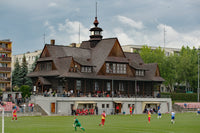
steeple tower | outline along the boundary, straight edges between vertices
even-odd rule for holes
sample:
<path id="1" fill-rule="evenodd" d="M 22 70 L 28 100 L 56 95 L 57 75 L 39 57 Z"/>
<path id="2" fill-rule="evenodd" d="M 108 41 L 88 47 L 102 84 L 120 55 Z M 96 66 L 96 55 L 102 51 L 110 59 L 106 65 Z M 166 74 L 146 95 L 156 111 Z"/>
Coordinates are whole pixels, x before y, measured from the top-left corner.
<path id="1" fill-rule="evenodd" d="M 91 35 L 90 33 L 90 41 L 89 39 L 91 48 L 95 47 L 98 42 L 102 40 L 103 36 L 102 37 L 101 33 L 103 30 L 99 27 L 98 26 L 99 23 L 97 19 L 97 2 L 96 5 L 96 15 L 95 19 L 93 23 L 95 27 L 91 28 L 90 31 Z"/>

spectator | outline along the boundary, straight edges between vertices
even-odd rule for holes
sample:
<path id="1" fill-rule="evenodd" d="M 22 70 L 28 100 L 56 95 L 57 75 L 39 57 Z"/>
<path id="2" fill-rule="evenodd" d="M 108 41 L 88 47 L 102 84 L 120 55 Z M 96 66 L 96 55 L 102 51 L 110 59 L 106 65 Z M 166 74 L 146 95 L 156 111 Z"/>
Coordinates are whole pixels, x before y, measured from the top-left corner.
<path id="1" fill-rule="evenodd" d="M 184 102 L 184 107 L 187 108 L 187 104 L 185 103 Z"/>
<path id="2" fill-rule="evenodd" d="M 73 90 L 72 89 L 70 90 L 71 96 L 73 96 Z"/>
<path id="3" fill-rule="evenodd" d="M 31 103 L 28 104 L 29 112 L 31 112 Z"/>
<path id="4" fill-rule="evenodd" d="M 117 105 L 116 108 L 116 112 L 118 115 L 119 111 L 119 105 Z"/>
<path id="5" fill-rule="evenodd" d="M 47 97 L 48 93 L 47 95 L 47 90 L 45 90 L 44 93 L 44 97 Z"/>
<path id="6" fill-rule="evenodd" d="M 53 96 L 54 98 L 56 94 L 56 91 L 54 89 Z"/>
<path id="7" fill-rule="evenodd" d="M 98 115 L 98 106 L 96 105 L 95 107 L 96 115 Z"/>
<path id="8" fill-rule="evenodd" d="M 34 106 L 33 102 L 31 105 L 32 105 L 31 108 L 31 112 L 33 112 Z"/>

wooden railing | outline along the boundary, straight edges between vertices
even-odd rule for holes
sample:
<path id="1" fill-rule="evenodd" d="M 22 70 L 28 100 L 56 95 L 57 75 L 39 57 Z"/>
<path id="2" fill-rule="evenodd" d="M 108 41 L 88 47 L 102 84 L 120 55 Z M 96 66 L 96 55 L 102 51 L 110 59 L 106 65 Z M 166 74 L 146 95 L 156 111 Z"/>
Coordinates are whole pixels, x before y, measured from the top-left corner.
<path id="1" fill-rule="evenodd" d="M 12 72 L 11 71 L 11 67 L 0 67 L 0 71 Z"/>
<path id="2" fill-rule="evenodd" d="M 0 47 L 0 51 L 3 52 L 3 51 L 6 52 L 11 52 L 11 48 L 4 48 Z"/>
<path id="3" fill-rule="evenodd" d="M 0 81 L 10 81 L 10 78 L 4 77 L 0 77 Z"/>
<path id="4" fill-rule="evenodd" d="M 11 61 L 11 57 L 4 57 L 0 56 L 0 61 Z"/>

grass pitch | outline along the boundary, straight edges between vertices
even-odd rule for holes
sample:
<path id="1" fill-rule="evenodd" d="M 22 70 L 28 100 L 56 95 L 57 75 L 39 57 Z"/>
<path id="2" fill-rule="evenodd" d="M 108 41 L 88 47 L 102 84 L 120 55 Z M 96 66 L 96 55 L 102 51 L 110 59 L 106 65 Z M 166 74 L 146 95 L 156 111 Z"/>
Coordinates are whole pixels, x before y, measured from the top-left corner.
<path id="1" fill-rule="evenodd" d="M 155 114 L 152 115 L 150 125 L 148 122 L 147 114 L 129 116 L 131 115 L 107 115 L 104 127 L 98 125 L 101 120 L 101 116 L 79 116 L 77 117 L 81 123 L 84 128 L 86 129 L 85 133 L 200 133 L 200 115 L 198 116 L 194 113 L 178 113 L 176 115 L 175 124 L 171 124 L 171 119 L 170 114 L 162 114 L 162 119 L 157 119 L 157 115 Z M 5 117 L 5 133 L 74 133 L 75 131 L 73 127 L 73 116 L 39 116 L 35 117 L 18 117 L 18 121 L 11 121 L 11 117 Z M 83 132 L 81 129 L 77 128 L 77 133 Z M 0 129 L 1 127 L 1 119 L 0 121 Z"/>

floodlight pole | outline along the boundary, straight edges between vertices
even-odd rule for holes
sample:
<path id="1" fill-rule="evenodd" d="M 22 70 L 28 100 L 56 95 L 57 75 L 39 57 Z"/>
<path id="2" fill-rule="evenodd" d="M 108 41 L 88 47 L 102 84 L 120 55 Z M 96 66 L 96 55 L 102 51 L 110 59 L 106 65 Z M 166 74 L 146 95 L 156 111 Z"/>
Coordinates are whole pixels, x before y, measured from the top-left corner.
<path id="1" fill-rule="evenodd" d="M 4 133 L 4 107 L 2 107 L 2 133 Z"/>
<path id="2" fill-rule="evenodd" d="M 199 102 L 199 55 L 200 53 L 198 51 L 198 82 L 197 95 L 197 102 Z M 198 50 L 199 50 L 199 49 L 198 48 Z"/>

